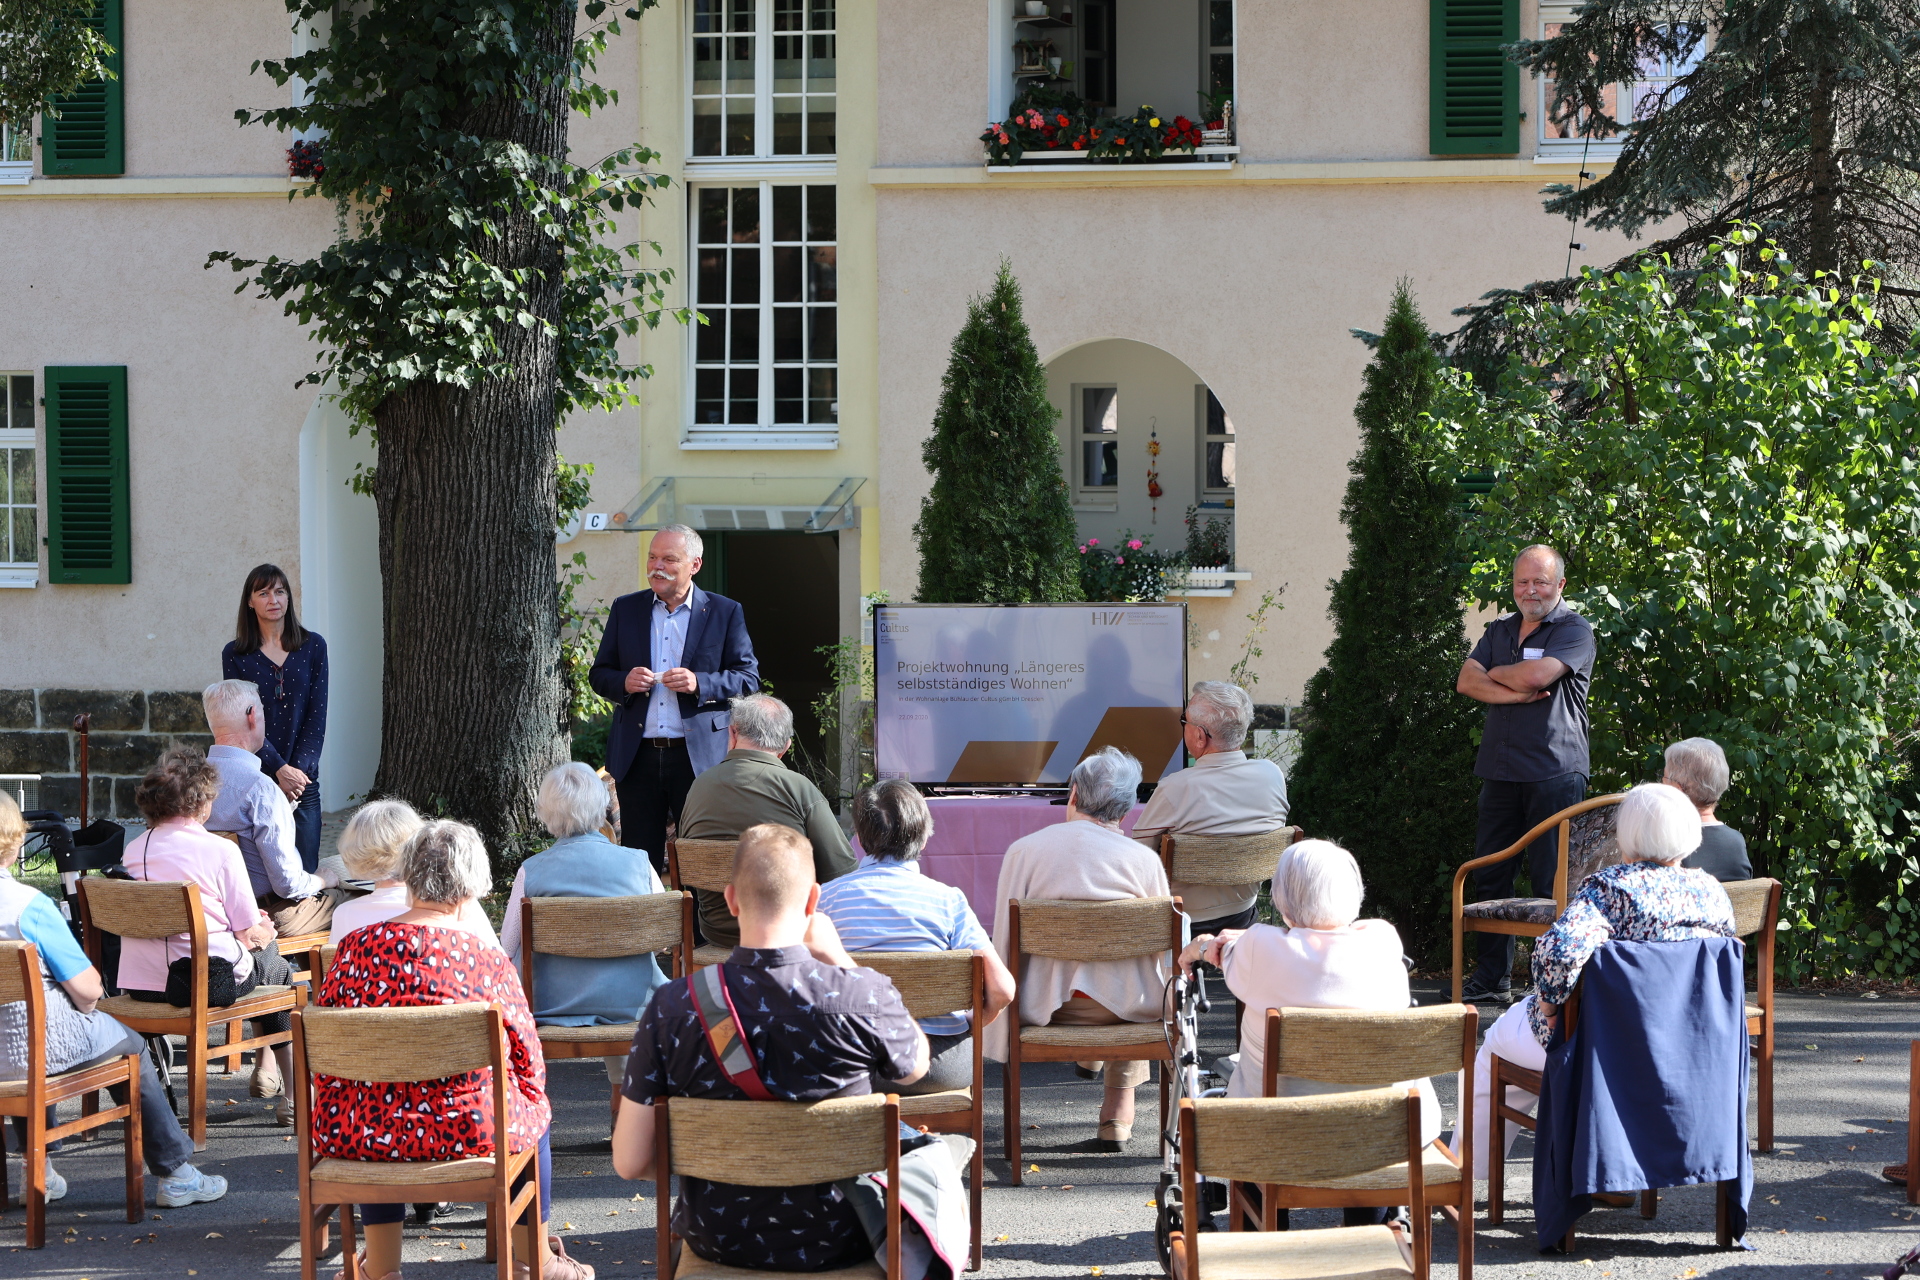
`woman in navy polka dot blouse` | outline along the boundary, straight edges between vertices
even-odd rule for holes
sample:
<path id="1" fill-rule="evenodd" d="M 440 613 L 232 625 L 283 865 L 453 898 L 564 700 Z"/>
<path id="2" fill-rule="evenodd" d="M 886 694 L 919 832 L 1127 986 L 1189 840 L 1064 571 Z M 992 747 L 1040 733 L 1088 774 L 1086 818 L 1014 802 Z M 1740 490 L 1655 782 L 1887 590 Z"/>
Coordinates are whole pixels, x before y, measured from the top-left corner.
<path id="1" fill-rule="evenodd" d="M 266 719 L 266 741 L 261 750 L 262 771 L 271 776 L 293 805 L 296 844 L 306 871 L 317 870 L 321 829 L 319 769 L 326 723 L 328 680 L 326 646 L 322 636 L 299 625 L 287 575 L 275 564 L 261 564 L 248 573 L 239 609 L 235 639 L 222 650 L 223 678 L 250 681 L 258 687 Z"/>

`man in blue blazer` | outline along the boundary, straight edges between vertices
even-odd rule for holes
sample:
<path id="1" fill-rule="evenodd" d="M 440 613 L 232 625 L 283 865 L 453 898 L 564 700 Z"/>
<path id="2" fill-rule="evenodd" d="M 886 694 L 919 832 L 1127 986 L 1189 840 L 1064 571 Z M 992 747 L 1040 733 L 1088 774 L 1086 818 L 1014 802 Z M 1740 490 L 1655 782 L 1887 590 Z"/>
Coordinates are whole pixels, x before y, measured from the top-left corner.
<path id="1" fill-rule="evenodd" d="M 694 587 L 692 579 L 702 566 L 703 540 L 690 526 L 663 526 L 652 538 L 647 557 L 648 589 L 615 599 L 589 677 L 593 688 L 616 705 L 607 746 L 607 769 L 614 778 L 621 809 L 623 845 L 644 850 L 664 876 L 666 829 L 678 816 L 694 777 L 726 756 L 730 700 L 759 690 L 758 668 L 739 603 Z"/>

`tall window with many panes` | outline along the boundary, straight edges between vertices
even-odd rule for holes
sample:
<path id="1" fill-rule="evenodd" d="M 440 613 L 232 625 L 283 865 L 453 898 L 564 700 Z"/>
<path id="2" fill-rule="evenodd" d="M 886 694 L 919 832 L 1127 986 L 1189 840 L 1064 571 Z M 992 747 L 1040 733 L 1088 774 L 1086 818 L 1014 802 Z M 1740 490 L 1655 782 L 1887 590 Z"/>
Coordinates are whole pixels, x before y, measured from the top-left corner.
<path id="1" fill-rule="evenodd" d="M 693 0 L 692 93 L 692 157 L 832 156 L 836 149 L 836 42 L 834 0 Z"/>
<path id="2" fill-rule="evenodd" d="M 1605 85 L 1601 94 L 1602 107 L 1609 116 L 1625 126 L 1649 118 L 1659 110 L 1676 81 L 1693 72 L 1709 48 L 1705 35 L 1699 28 L 1676 24 L 1661 29 L 1679 35 L 1683 51 L 1678 57 L 1647 56 L 1641 60 L 1633 79 Z M 1536 81 L 1539 128 L 1539 156 L 1563 159 L 1610 161 L 1618 155 L 1623 136 L 1576 113 L 1554 109 L 1555 84 L 1543 79 Z M 1578 16 L 1580 4 L 1554 0 L 1539 5 L 1540 38 L 1551 39 Z"/>
<path id="3" fill-rule="evenodd" d="M 34 376 L 23 374 L 0 374 L 0 587 L 32 587 L 37 584 L 40 548 L 34 424 Z"/>

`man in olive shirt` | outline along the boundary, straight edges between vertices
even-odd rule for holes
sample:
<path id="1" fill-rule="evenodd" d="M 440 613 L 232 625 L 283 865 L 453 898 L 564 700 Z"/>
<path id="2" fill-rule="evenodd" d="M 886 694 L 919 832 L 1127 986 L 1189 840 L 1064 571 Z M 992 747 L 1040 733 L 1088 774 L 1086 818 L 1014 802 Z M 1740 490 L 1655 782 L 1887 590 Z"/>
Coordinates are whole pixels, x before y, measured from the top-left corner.
<path id="1" fill-rule="evenodd" d="M 769 695 L 755 694 L 732 701 L 728 752 L 722 760 L 696 777 L 678 819 L 678 835 L 687 839 L 734 840 L 751 827 L 769 822 L 803 832 L 811 845 L 815 878 L 822 885 L 853 870 L 856 862 L 845 835 L 824 796 L 806 777 L 785 767 L 780 758 L 789 748 L 793 732 L 793 713 L 783 702 Z M 732 947 L 739 944 L 738 921 L 728 910 L 722 893 L 696 889 L 702 933 L 709 944 Z"/>

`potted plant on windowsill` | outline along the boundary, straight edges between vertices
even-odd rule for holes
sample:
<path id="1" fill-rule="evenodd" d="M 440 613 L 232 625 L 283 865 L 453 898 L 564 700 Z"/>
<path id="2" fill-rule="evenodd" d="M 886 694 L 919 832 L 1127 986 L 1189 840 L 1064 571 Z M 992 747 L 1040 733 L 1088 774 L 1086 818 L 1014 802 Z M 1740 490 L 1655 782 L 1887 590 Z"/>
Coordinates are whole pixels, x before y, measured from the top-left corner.
<path id="1" fill-rule="evenodd" d="M 1187 507 L 1184 521 L 1186 528 L 1186 561 L 1195 569 L 1232 570 L 1232 520 L 1230 515 L 1203 516 L 1197 503 Z"/>

